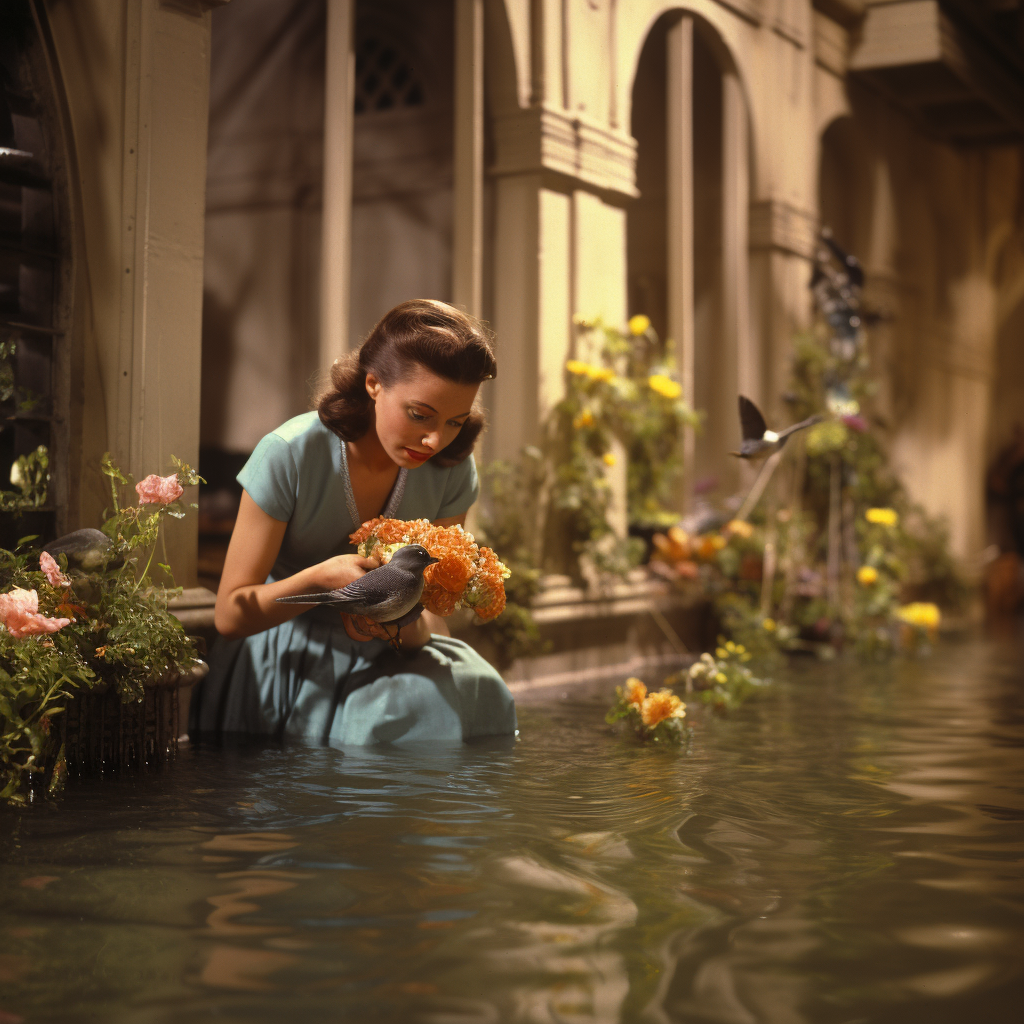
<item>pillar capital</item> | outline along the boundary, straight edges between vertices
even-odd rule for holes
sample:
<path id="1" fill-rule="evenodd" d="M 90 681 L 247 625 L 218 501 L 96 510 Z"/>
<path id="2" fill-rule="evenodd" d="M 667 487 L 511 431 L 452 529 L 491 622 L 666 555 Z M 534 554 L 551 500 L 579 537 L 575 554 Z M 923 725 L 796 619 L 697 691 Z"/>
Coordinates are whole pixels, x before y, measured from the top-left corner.
<path id="1" fill-rule="evenodd" d="M 817 227 L 817 217 L 812 213 L 801 209 L 783 200 L 769 198 L 752 202 L 750 206 L 750 228 L 749 243 L 751 249 L 781 251 L 809 259 L 814 258 Z"/>
<path id="2" fill-rule="evenodd" d="M 571 180 L 576 187 L 602 194 L 607 198 L 633 199 L 639 194 L 635 184 L 636 143 L 630 134 L 551 107 L 538 105 L 500 116 L 494 119 L 496 158 L 488 173 L 500 177 L 548 172 Z"/>

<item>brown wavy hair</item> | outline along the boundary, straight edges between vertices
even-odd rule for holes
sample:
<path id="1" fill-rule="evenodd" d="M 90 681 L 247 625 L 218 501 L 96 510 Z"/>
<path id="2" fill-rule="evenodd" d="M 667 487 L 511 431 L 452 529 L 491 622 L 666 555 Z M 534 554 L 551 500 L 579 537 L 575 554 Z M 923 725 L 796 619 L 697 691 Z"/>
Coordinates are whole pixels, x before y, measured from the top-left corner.
<path id="1" fill-rule="evenodd" d="M 367 373 L 371 371 L 386 388 L 405 379 L 417 364 L 447 380 L 461 384 L 479 384 L 496 376 L 497 365 L 489 337 L 478 320 L 450 305 L 436 300 L 414 299 L 402 303 L 392 309 L 378 322 L 357 353 L 333 363 L 328 378 L 314 401 L 322 424 L 346 441 L 358 441 L 372 427 L 374 406 L 365 386 Z M 451 467 L 463 461 L 471 452 L 485 424 L 484 413 L 475 406 L 454 440 L 429 460 L 443 467 Z"/>

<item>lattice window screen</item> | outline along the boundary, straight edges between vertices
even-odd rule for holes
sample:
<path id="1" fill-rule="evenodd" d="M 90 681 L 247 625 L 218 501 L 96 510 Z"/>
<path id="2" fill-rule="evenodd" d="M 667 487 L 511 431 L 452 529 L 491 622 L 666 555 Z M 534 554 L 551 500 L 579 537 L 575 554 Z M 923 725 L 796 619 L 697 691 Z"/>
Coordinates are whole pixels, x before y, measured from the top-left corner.
<path id="1" fill-rule="evenodd" d="M 422 81 L 414 65 L 399 45 L 376 32 L 368 32 L 357 40 L 356 54 L 355 113 L 360 114 L 420 106 L 425 102 Z"/>

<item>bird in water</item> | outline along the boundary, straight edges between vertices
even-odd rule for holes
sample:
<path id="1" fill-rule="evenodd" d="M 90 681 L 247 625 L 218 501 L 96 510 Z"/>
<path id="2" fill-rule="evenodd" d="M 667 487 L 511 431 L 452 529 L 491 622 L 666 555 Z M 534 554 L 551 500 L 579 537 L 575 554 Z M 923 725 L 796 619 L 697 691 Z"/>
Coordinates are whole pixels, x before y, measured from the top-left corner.
<path id="1" fill-rule="evenodd" d="M 739 451 L 730 453 L 740 458 L 756 461 L 766 458 L 780 449 L 792 434 L 819 422 L 824 418 L 820 415 L 815 415 L 777 432 L 768 429 L 765 419 L 755 403 L 741 394 L 738 399 L 742 436 L 742 440 Z"/>
<path id="2" fill-rule="evenodd" d="M 331 604 L 349 614 L 360 615 L 386 626 L 400 626 L 415 619 L 424 585 L 423 572 L 426 567 L 438 561 L 421 545 L 411 544 L 397 550 L 388 563 L 366 573 L 343 588 L 326 592 L 278 597 L 277 602 L 312 605 Z"/>

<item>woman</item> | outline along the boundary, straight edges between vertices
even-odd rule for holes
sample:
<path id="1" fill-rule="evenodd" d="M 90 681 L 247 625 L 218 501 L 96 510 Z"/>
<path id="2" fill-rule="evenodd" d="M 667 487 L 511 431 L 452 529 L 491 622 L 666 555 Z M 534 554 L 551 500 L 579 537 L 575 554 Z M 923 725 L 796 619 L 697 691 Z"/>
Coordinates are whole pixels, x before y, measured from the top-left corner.
<path id="1" fill-rule="evenodd" d="M 355 358 L 336 363 L 314 411 L 290 420 L 261 441 L 239 475 L 243 493 L 217 597 L 214 623 L 224 638 L 212 651 L 210 674 L 192 699 L 192 730 L 283 735 L 355 744 L 398 740 L 456 740 L 515 732 L 516 718 L 512 697 L 498 673 L 466 644 L 451 637 L 444 620 L 428 612 L 402 628 L 398 652 L 385 639 L 367 639 L 348 616 L 329 607 L 276 603 L 279 597 L 343 587 L 379 564 L 352 552 L 348 535 L 377 514 L 405 520 L 425 518 L 444 526 L 462 524 L 480 489 L 471 450 L 484 422 L 475 405 L 479 383 L 496 375 L 496 363 L 488 340 L 474 319 L 439 301 L 410 300 L 390 311 L 375 327 Z"/>

